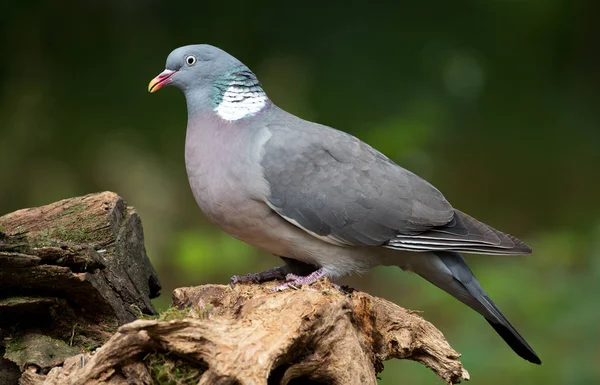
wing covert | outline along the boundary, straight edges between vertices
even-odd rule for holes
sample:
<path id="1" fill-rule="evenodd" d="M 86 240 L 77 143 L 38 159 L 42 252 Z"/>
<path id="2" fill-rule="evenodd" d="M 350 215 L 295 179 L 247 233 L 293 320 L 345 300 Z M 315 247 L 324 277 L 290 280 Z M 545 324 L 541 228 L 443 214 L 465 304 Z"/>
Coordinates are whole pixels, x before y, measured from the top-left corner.
<path id="1" fill-rule="evenodd" d="M 337 244 L 376 246 L 383 245 L 399 234 L 409 235 L 421 233 L 435 227 L 443 226 L 453 220 L 454 209 L 436 188 L 416 175 L 400 167 L 378 151 L 349 134 L 318 124 L 303 122 L 302 127 L 292 127 L 288 124 L 273 124 L 268 126 L 272 136 L 263 147 L 261 164 L 265 177 L 270 187 L 270 196 L 266 199 L 269 206 L 285 219 L 316 236 Z"/>

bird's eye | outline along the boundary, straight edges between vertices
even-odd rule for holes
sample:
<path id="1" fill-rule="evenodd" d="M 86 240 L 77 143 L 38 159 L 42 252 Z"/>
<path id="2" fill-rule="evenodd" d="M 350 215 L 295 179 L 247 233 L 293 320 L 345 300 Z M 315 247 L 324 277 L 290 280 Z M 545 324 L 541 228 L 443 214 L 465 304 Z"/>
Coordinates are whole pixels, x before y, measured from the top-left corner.
<path id="1" fill-rule="evenodd" d="M 186 64 L 189 66 L 193 66 L 196 62 L 197 60 L 195 56 L 191 55 L 190 55 L 185 58 L 185 59 Z"/>

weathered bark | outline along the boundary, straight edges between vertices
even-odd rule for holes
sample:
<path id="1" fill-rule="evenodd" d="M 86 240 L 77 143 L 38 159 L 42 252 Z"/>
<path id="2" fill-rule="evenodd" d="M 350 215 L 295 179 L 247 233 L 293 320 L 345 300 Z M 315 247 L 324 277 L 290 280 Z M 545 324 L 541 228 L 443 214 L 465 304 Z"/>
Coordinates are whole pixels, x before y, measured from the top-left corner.
<path id="1" fill-rule="evenodd" d="M 158 295 L 160 287 L 156 274 L 145 252 L 141 222 L 133 208 L 127 207 L 123 200 L 114 193 L 106 192 L 61 201 L 47 206 L 22 210 L 0 217 L 0 337 L 0 346 L 4 361 L 0 362 L 0 378 L 5 367 L 15 369 L 7 361 L 14 362 L 22 370 L 30 369 L 32 373 L 45 373 L 82 349 L 91 349 L 100 345 L 110 338 L 119 325 L 135 320 L 140 313 L 156 314 L 150 300 Z"/>
<path id="2" fill-rule="evenodd" d="M 287 384 L 294 379 L 326 384 L 352 385 L 376 384 L 376 373 L 383 371 L 383 361 L 394 358 L 415 360 L 430 368 L 446 383 L 454 384 L 470 377 L 459 361 L 459 354 L 450 347 L 439 330 L 419 316 L 388 301 L 356 291 L 346 295 L 340 293 L 327 279 L 308 287 L 276 293 L 269 292 L 269 285 L 239 285 L 234 288 L 218 285 L 176 289 L 173 294 L 173 305 L 182 310 L 178 315 L 182 318 L 169 321 L 141 320 L 125 325 L 94 355 L 81 355 L 68 360 L 63 367 L 54 368 L 46 377 L 32 374 L 24 377 L 23 385 L 146 384 L 150 384 L 152 365 L 147 362 L 148 355 L 155 351 L 185 361 L 196 368 L 197 384 Z M 87 363 L 81 364 L 83 357 Z"/>

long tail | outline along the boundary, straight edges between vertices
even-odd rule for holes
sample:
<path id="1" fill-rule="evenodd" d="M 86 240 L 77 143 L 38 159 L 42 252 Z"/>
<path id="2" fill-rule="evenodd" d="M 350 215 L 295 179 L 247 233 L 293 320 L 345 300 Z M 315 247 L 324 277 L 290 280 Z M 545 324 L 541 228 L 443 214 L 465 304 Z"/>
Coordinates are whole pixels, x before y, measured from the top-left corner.
<path id="1" fill-rule="evenodd" d="M 530 362 L 541 365 L 541 360 L 525 340 L 516 330 L 497 307 L 484 290 L 477 280 L 461 254 L 457 252 L 437 251 L 426 256 L 421 254 L 412 260 L 411 269 L 433 284 L 450 294 L 482 315 L 511 348 L 520 356 Z"/>

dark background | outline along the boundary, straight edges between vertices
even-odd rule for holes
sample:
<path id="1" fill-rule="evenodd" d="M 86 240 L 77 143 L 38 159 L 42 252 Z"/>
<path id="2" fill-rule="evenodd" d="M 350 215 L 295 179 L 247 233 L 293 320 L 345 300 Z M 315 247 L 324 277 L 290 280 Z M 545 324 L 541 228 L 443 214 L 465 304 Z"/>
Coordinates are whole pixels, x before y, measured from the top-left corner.
<path id="1" fill-rule="evenodd" d="M 362 3 L 296 2 L 294 6 L 272 1 L 235 2 L 167 1 L 1 1 L 0 10 L 0 214 L 96 191 L 114 190 L 137 208 L 144 222 L 147 248 L 166 290 L 156 304 L 164 310 L 174 287 L 227 281 L 231 275 L 267 268 L 280 263 L 275 257 L 257 251 L 224 234 L 205 220 L 190 194 L 183 161 L 186 114 L 182 93 L 170 88 L 149 96 L 146 84 L 163 69 L 168 52 L 181 45 L 207 43 L 223 48 L 247 64 L 260 78 L 269 96 L 281 107 L 300 116 L 350 132 L 436 185 L 456 207 L 495 227 L 522 238 L 534 248 L 534 255 L 513 257 L 468 256 L 469 262 L 487 291 L 540 355 L 544 363 L 540 368 L 516 357 L 480 316 L 421 279 L 394 268 L 377 268 L 365 276 L 343 279 L 354 286 L 416 310 L 442 330 L 454 348 L 461 352 L 475 384 L 591 384 L 600 380 L 599 316 L 600 274 L 600 108 L 600 2 L 564 0 L 419 1 L 371 5 Z M 417 363 L 388 362 L 380 384 L 436 384 L 440 381 Z"/>

